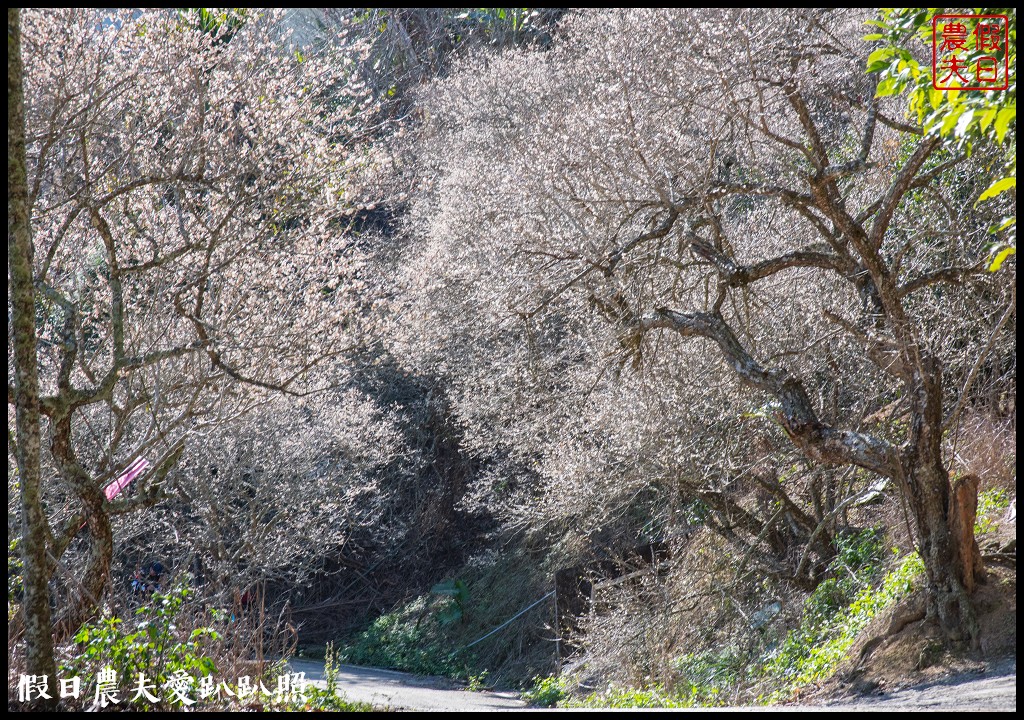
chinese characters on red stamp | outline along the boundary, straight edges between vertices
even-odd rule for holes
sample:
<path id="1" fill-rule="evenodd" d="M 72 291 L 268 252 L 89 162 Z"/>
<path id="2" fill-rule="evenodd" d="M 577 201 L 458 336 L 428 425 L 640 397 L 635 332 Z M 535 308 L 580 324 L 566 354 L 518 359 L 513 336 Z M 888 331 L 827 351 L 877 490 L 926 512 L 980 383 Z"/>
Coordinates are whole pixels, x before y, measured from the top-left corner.
<path id="1" fill-rule="evenodd" d="M 1008 57 L 1008 20 L 1006 15 L 936 15 L 933 19 L 933 42 L 932 69 L 933 87 L 938 90 L 1004 90 L 1008 88 L 1009 76 Z"/>

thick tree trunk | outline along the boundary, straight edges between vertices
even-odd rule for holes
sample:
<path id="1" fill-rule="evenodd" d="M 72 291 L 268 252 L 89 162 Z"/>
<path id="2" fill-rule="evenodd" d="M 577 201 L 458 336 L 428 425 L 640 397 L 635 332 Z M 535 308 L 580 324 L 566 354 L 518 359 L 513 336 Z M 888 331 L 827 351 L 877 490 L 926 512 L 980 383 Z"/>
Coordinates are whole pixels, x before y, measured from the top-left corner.
<path id="1" fill-rule="evenodd" d="M 950 502 L 948 474 L 942 466 L 915 467 L 908 478 L 911 491 L 908 495 L 919 536 L 920 550 L 926 571 L 929 593 L 929 616 L 933 618 L 949 639 L 977 641 L 978 625 L 968 587 L 973 587 L 977 572 L 981 570 L 980 565 L 967 568 L 957 535 L 951 531 L 954 523 L 949 511 L 955 505 Z M 969 535 L 970 543 L 974 545 L 973 520 Z M 968 547 L 967 555 L 973 559 L 973 554 Z"/>
<path id="2" fill-rule="evenodd" d="M 978 624 L 970 593 L 975 581 L 983 571 L 973 534 L 974 508 L 962 508 L 951 492 L 949 474 L 942 461 L 942 407 L 941 370 L 934 358 L 926 358 L 923 364 L 927 372 L 914 375 L 911 390 L 912 422 L 904 465 L 906 484 L 904 492 L 915 520 L 920 549 L 928 581 L 929 615 L 950 639 L 977 642 Z M 969 504 L 970 487 L 961 493 Z M 965 528 L 959 526 L 968 516 L 970 525 Z M 974 501 L 976 508 L 976 486 Z"/>
<path id="3" fill-rule="evenodd" d="M 46 520 L 41 503 L 40 448 L 40 411 L 35 326 L 33 258 L 25 160 L 23 90 L 23 72 L 20 43 L 20 18 L 18 9 L 8 9 L 8 34 L 9 256 L 9 290 L 12 307 L 11 323 L 14 354 L 17 456 L 21 497 L 24 600 L 21 607 L 25 617 L 27 674 L 47 676 L 51 696 L 55 698 L 56 672 L 51 632 L 47 566 Z"/>
<path id="4" fill-rule="evenodd" d="M 776 416 L 794 444 L 810 459 L 829 465 L 855 464 L 899 481 L 912 513 L 928 581 L 930 614 L 950 639 L 977 641 L 978 627 L 969 589 L 983 572 L 973 536 L 973 513 L 970 489 L 961 492 L 962 502 L 951 501 L 950 479 L 942 458 L 942 371 L 937 359 L 923 354 L 909 332 L 901 333 L 905 340 L 901 373 L 911 401 L 911 428 L 902 458 L 891 445 L 877 438 L 853 431 L 831 428 L 819 420 L 801 383 L 782 369 L 767 370 L 752 357 L 720 315 L 712 313 L 681 313 L 662 308 L 641 318 L 642 328 L 669 328 L 685 336 L 701 336 L 714 340 L 737 375 L 748 385 L 771 393 L 780 403 Z M 900 312 L 900 326 L 907 323 L 895 300 L 890 304 Z"/>
<path id="5" fill-rule="evenodd" d="M 63 640 L 75 632 L 81 624 L 91 619 L 97 611 L 108 580 L 113 551 L 113 540 L 109 518 L 104 505 L 105 495 L 78 461 L 71 444 L 72 439 L 70 414 L 51 419 L 51 434 L 50 445 L 51 453 L 59 468 L 63 480 L 70 485 L 83 505 L 91 543 L 89 559 L 82 577 L 77 583 L 74 597 L 57 622 L 55 629 L 58 639 Z"/>

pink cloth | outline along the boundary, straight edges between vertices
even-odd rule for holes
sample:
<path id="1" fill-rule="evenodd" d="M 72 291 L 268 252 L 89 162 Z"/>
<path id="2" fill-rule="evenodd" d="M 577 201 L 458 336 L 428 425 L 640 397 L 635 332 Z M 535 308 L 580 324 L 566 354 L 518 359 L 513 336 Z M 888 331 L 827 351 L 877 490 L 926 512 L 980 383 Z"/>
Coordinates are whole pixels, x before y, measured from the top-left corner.
<path id="1" fill-rule="evenodd" d="M 113 482 L 103 490 L 108 501 L 112 500 L 135 479 L 149 467 L 149 463 L 145 458 L 139 457 L 131 463 L 125 471 Z"/>
<path id="2" fill-rule="evenodd" d="M 135 479 L 150 466 L 149 462 L 145 458 L 139 457 L 130 464 L 127 469 L 110 484 L 104 488 L 104 494 L 109 502 L 115 497 Z M 79 531 L 86 526 L 87 522 L 83 522 L 79 529 Z"/>

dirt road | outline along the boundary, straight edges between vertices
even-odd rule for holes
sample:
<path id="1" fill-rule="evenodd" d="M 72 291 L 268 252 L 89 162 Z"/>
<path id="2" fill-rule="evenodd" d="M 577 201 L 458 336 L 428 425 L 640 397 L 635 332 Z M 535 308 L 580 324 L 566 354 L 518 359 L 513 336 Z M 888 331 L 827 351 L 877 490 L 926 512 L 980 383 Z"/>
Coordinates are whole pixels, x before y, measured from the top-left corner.
<path id="1" fill-rule="evenodd" d="M 864 711 L 1009 711 L 1016 711 L 1016 669 L 1014 660 L 1001 663 L 982 675 L 959 675 L 935 682 L 878 695 L 863 696 L 831 705 L 824 709 Z"/>
<path id="2" fill-rule="evenodd" d="M 460 688 L 444 678 L 422 676 L 382 669 L 343 665 L 337 671 L 337 688 L 350 700 L 367 702 L 379 707 L 402 710 L 440 711 L 444 710 L 473 711 L 516 710 L 525 708 L 526 704 L 515 693 L 470 692 Z M 295 659 L 289 662 L 294 672 L 305 672 L 307 679 L 319 685 L 324 686 L 323 662 Z"/>
<path id="3" fill-rule="evenodd" d="M 717 711 L 838 711 L 842 712 L 943 711 L 1016 711 L 1016 677 L 1014 661 L 993 669 L 984 676 L 960 676 L 929 684 L 873 696 L 865 696 L 824 704 L 772 707 L 712 708 L 694 710 Z M 395 671 L 344 665 L 337 672 L 337 687 L 350 699 L 396 710 L 445 711 L 506 711 L 523 709 L 528 706 L 513 693 L 469 692 L 443 678 L 420 676 Z M 324 686 L 323 662 L 297 659 L 290 662 L 294 672 L 305 672 L 307 679 L 319 685 Z"/>

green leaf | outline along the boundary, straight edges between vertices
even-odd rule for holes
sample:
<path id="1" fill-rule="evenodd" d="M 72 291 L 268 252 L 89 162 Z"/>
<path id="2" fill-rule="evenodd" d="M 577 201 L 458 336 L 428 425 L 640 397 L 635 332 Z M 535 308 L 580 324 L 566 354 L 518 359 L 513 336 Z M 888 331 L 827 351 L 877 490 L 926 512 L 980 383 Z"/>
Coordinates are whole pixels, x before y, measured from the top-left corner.
<path id="1" fill-rule="evenodd" d="M 1015 224 L 1016 220 L 1016 215 L 1010 216 L 1004 219 L 1002 223 L 998 227 L 994 226 L 989 229 L 989 234 L 996 234 Z"/>
<path id="2" fill-rule="evenodd" d="M 463 611 L 457 606 L 454 605 L 438 613 L 438 621 L 443 625 L 450 625 L 463 619 Z"/>
<path id="3" fill-rule="evenodd" d="M 978 203 L 994 197 L 1016 186 L 1016 177 L 1005 177 L 994 182 L 982 193 L 978 199 Z"/>
<path id="4" fill-rule="evenodd" d="M 960 116 L 963 112 L 963 108 L 959 108 L 953 110 L 947 114 L 940 128 L 940 134 L 944 136 L 949 135 L 957 124 Z"/>
<path id="5" fill-rule="evenodd" d="M 979 123 L 981 131 L 985 132 L 996 116 L 999 108 L 993 107 L 984 111 L 981 116 Z"/>
<path id="6" fill-rule="evenodd" d="M 1015 254 L 1015 247 L 1011 246 L 1003 249 L 994 258 L 988 269 L 991 272 L 995 272 L 999 270 L 1001 266 L 1008 257 Z"/>
<path id="7" fill-rule="evenodd" d="M 875 72 L 887 66 L 887 62 L 896 52 L 894 48 L 890 47 L 884 47 L 873 51 L 868 57 L 866 63 L 868 72 Z"/>
<path id="8" fill-rule="evenodd" d="M 876 97 L 885 97 L 897 94 L 900 90 L 900 82 L 895 78 L 889 77 L 882 80 L 878 85 L 876 89 Z"/>
<path id="9" fill-rule="evenodd" d="M 1015 106 L 1001 109 L 996 118 L 994 126 L 998 140 L 1001 144 L 1008 129 L 1009 123 L 1015 119 L 1016 110 Z"/>

